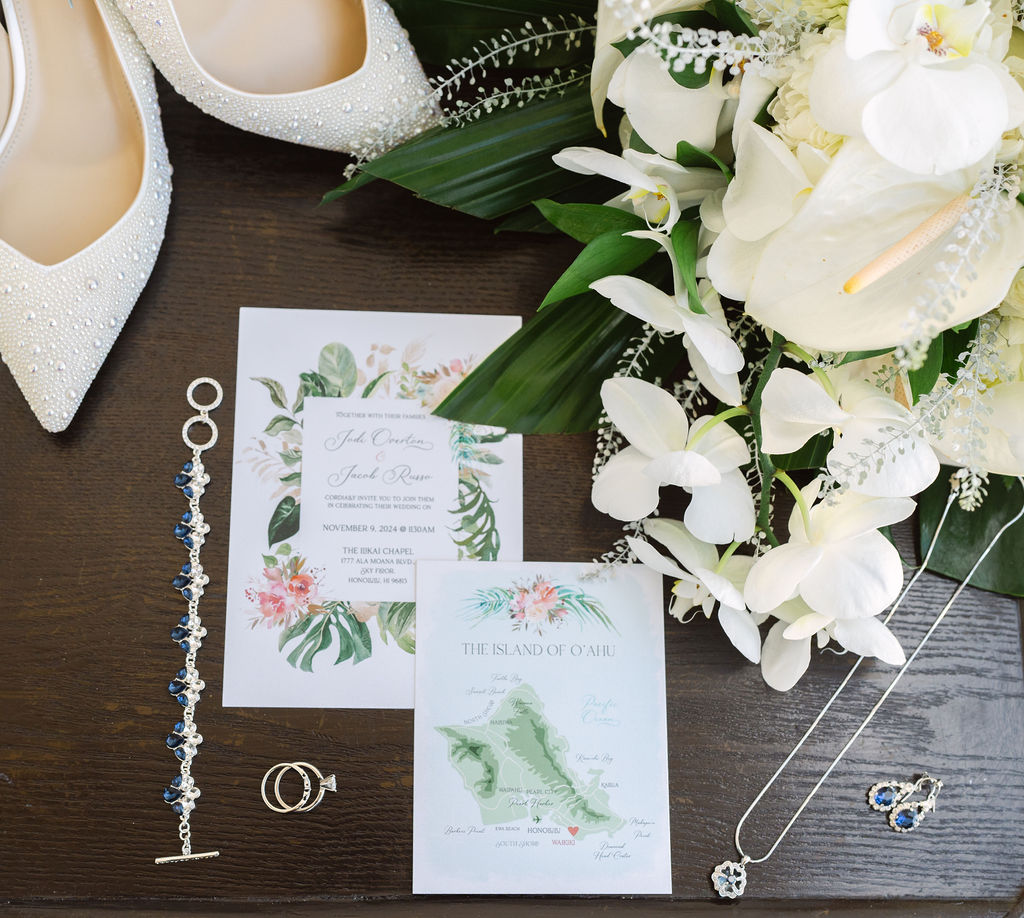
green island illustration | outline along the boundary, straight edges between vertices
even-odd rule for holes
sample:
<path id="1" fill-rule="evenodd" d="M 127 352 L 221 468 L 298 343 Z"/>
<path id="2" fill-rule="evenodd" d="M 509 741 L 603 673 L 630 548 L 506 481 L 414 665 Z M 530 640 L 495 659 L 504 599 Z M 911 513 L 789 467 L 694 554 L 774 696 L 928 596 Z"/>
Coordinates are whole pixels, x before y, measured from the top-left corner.
<path id="1" fill-rule="evenodd" d="M 601 770 L 590 769 L 584 781 L 569 767 L 566 757 L 569 745 L 545 717 L 541 700 L 531 685 L 523 684 L 507 694 L 486 723 L 473 726 L 441 726 L 436 728 L 448 741 L 448 756 L 480 808 L 482 822 L 487 826 L 529 819 L 536 824 L 546 815 L 556 824 L 566 827 L 576 839 L 598 832 L 615 833 L 625 821 L 611 809 L 607 792 L 600 787 Z"/>

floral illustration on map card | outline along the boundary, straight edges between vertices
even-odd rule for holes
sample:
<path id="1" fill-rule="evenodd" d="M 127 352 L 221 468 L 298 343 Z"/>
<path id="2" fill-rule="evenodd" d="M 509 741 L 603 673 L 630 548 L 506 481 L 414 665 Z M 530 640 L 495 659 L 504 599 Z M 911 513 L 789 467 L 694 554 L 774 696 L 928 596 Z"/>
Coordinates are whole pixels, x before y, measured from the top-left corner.
<path id="1" fill-rule="evenodd" d="M 350 349 L 340 342 L 329 343 L 320 350 L 316 370 L 302 371 L 291 390 L 270 376 L 252 378 L 266 389 L 269 401 L 267 425 L 246 451 L 247 459 L 260 478 L 278 483 L 267 525 L 267 550 L 262 554 L 263 571 L 245 591 L 251 605 L 250 627 L 263 627 L 276 633 L 279 648 L 290 665 L 310 673 L 318 654 L 332 655 L 335 663 L 359 663 L 372 655 L 374 637 L 386 645 L 390 640 L 407 653 L 415 653 L 415 618 L 413 602 L 352 602 L 320 595 L 321 573 L 288 541 L 298 533 L 300 520 L 303 443 L 303 411 L 308 398 L 411 399 L 429 412 L 472 370 L 472 358 L 457 358 L 436 366 L 423 365 L 423 343 L 414 340 L 395 360 L 395 347 L 375 343 L 360 365 Z M 503 461 L 488 447 L 505 439 L 506 433 L 450 421 L 449 450 L 458 475 L 458 496 L 450 511 L 449 536 L 460 559 L 489 561 L 497 559 L 501 543 L 489 487 L 490 468 Z"/>
<path id="2" fill-rule="evenodd" d="M 546 629 L 559 628 L 569 622 L 577 623 L 581 629 L 590 624 L 598 624 L 609 630 L 615 630 L 613 623 L 598 600 L 578 587 L 560 584 L 541 574 L 526 582 L 477 590 L 467 607 L 467 614 L 476 622 L 498 617 L 508 621 L 513 631 L 533 632 L 539 635 Z"/>

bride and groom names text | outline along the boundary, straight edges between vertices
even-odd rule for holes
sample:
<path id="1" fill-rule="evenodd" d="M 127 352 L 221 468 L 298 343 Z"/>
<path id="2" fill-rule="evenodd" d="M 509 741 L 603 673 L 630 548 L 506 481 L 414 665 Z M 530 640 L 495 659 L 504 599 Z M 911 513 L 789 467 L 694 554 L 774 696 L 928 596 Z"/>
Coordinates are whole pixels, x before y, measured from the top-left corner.
<path id="1" fill-rule="evenodd" d="M 435 476 L 427 472 L 417 470 L 408 459 L 407 453 L 427 453 L 433 451 L 435 444 L 410 432 L 396 434 L 391 427 L 382 426 L 371 428 L 350 428 L 339 431 L 324 439 L 324 449 L 328 452 L 340 452 L 351 446 L 364 450 L 368 448 L 378 448 L 375 458 L 376 462 L 372 466 L 355 462 L 339 467 L 328 475 L 327 484 L 331 487 L 342 487 L 351 482 L 380 482 L 386 485 L 403 485 L 411 487 L 431 481 Z M 406 461 L 388 465 L 388 451 L 398 448 Z"/>

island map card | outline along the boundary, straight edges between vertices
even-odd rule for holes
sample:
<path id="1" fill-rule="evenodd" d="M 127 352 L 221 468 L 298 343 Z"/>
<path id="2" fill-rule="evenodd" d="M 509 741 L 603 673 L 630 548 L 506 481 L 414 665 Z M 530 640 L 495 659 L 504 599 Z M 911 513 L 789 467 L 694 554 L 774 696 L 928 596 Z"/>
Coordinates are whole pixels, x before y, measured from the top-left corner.
<path id="1" fill-rule="evenodd" d="M 669 894 L 671 887 L 663 626 L 662 577 L 639 564 L 599 569 L 591 564 L 541 563 L 473 564 L 421 561 L 417 565 L 418 644 L 417 649 L 414 775 L 414 894 Z"/>
<path id="2" fill-rule="evenodd" d="M 240 312 L 223 705 L 252 706 L 409 708 L 413 706 L 416 640 L 415 563 L 418 558 L 490 560 L 522 558 L 522 439 L 499 430 L 461 424 L 430 416 L 430 411 L 489 353 L 519 327 L 520 319 L 512 317 L 244 308 Z"/>

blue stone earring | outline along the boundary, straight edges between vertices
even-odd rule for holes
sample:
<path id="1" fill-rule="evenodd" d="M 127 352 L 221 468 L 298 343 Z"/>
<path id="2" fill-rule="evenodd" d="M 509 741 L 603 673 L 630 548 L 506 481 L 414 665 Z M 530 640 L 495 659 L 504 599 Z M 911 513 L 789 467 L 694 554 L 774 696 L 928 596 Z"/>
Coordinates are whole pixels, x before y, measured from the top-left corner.
<path id="1" fill-rule="evenodd" d="M 912 831 L 919 825 L 926 814 L 936 809 L 936 800 L 942 785 L 941 781 L 926 774 L 922 774 L 914 783 L 893 780 L 878 782 L 868 790 L 868 803 L 873 809 L 889 813 L 888 821 L 891 828 L 900 833 Z M 928 791 L 925 800 L 909 801 L 909 797 L 916 793 L 924 793 Z"/>
<path id="2" fill-rule="evenodd" d="M 924 800 L 916 801 L 909 801 L 905 798 L 890 811 L 889 818 L 889 824 L 896 832 L 909 832 L 916 828 L 927 814 L 935 810 L 937 797 L 942 787 L 942 782 L 924 774 L 914 783 L 912 793 L 923 793 L 927 791 L 927 796 Z"/>
<path id="3" fill-rule="evenodd" d="M 872 786 L 868 792 L 868 802 L 872 809 L 885 812 L 889 812 L 901 801 L 913 791 L 914 787 L 912 783 L 890 780 L 879 782 Z"/>

